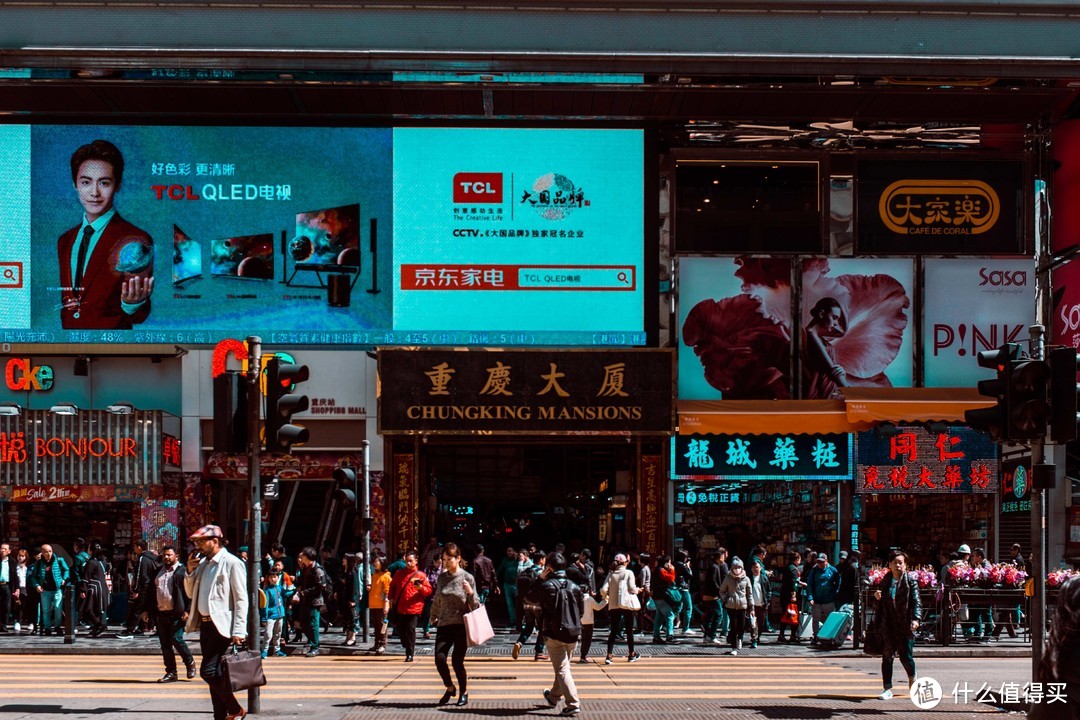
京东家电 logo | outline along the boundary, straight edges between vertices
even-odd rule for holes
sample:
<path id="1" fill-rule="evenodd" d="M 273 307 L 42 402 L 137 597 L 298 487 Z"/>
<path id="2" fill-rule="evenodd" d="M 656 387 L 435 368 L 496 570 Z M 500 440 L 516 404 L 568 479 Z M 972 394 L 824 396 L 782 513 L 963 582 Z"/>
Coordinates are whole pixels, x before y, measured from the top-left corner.
<path id="1" fill-rule="evenodd" d="M 520 204 L 533 207 L 540 216 L 549 220 L 563 220 L 576 208 L 588 207 L 590 203 L 585 197 L 583 189 L 577 186 L 567 176 L 556 173 L 549 173 L 536 179 L 530 188 L 524 189 Z"/>

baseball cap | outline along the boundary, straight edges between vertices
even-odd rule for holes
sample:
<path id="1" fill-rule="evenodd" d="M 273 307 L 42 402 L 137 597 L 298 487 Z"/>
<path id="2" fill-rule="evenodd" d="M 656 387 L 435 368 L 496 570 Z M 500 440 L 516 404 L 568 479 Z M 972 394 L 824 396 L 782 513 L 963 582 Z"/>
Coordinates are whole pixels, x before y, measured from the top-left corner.
<path id="1" fill-rule="evenodd" d="M 961 544 L 958 549 L 957 552 L 961 554 L 970 554 L 972 549 L 966 544 Z"/>
<path id="2" fill-rule="evenodd" d="M 614 560 L 616 563 L 623 564 L 628 564 L 628 557 L 624 554 L 620 553 L 615 555 Z"/>
<path id="3" fill-rule="evenodd" d="M 216 538 L 222 538 L 223 534 L 221 528 L 215 525 L 205 525 L 200 528 L 189 536 L 191 539 Z"/>
<path id="4" fill-rule="evenodd" d="M 817 557 L 817 562 L 824 561 L 828 562 L 828 556 L 824 553 L 819 553 Z"/>

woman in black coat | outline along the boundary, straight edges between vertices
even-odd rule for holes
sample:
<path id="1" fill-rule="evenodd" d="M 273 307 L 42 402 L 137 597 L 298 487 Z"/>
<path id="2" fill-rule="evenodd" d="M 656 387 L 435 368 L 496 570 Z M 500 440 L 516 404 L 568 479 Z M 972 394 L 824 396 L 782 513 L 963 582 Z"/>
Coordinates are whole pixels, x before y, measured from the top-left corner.
<path id="1" fill-rule="evenodd" d="M 916 680 L 917 674 L 913 656 L 915 632 L 918 628 L 922 610 L 917 583 L 908 576 L 906 564 L 907 556 L 903 551 L 894 551 L 889 558 L 889 571 L 878 585 L 874 593 L 874 598 L 877 603 L 877 611 L 871 632 L 877 633 L 882 647 L 882 666 L 883 691 L 878 698 L 885 700 L 893 698 L 892 687 L 893 658 L 897 654 L 908 676 L 909 688 Z"/>
<path id="2" fill-rule="evenodd" d="M 801 556 L 798 552 L 789 551 L 787 555 L 787 564 L 784 568 L 781 576 L 780 595 L 782 612 L 786 612 L 788 605 L 792 603 L 798 604 L 798 593 L 801 571 L 799 563 Z M 777 642 L 785 642 L 785 631 L 790 630 L 790 639 L 786 642 L 795 643 L 800 642 L 798 625 L 792 625 L 781 623 Z"/>

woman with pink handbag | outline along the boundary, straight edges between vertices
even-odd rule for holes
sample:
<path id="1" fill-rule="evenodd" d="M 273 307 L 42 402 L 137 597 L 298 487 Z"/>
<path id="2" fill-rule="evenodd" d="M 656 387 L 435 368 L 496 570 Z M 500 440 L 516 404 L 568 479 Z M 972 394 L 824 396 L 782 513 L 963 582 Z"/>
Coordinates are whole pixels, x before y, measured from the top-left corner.
<path id="1" fill-rule="evenodd" d="M 437 628 L 435 643 L 435 664 L 447 690 L 436 704 L 445 705 L 460 692 L 456 705 L 463 706 L 468 703 L 467 676 L 464 661 L 468 645 L 464 615 L 480 606 L 475 590 L 476 583 L 472 575 L 464 570 L 459 548 L 455 543 L 449 542 L 443 548 L 443 571 L 437 579 L 431 611 L 431 619 Z M 449 654 L 457 681 L 455 686 L 447 664 Z"/>

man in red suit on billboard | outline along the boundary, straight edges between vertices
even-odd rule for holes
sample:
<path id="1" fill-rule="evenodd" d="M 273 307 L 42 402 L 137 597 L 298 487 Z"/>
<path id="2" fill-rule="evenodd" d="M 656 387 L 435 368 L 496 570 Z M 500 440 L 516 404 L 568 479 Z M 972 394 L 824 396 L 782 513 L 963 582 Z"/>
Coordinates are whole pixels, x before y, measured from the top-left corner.
<path id="1" fill-rule="evenodd" d="M 124 164 L 122 153 L 112 143 L 99 139 L 77 149 L 71 159 L 72 180 L 85 214 L 81 223 L 62 234 L 57 242 L 62 299 L 61 322 L 64 329 L 129 329 L 148 318 L 151 307 L 150 297 L 153 287 L 153 241 L 147 233 L 121 218 L 113 205 L 115 193 L 121 189 Z"/>

